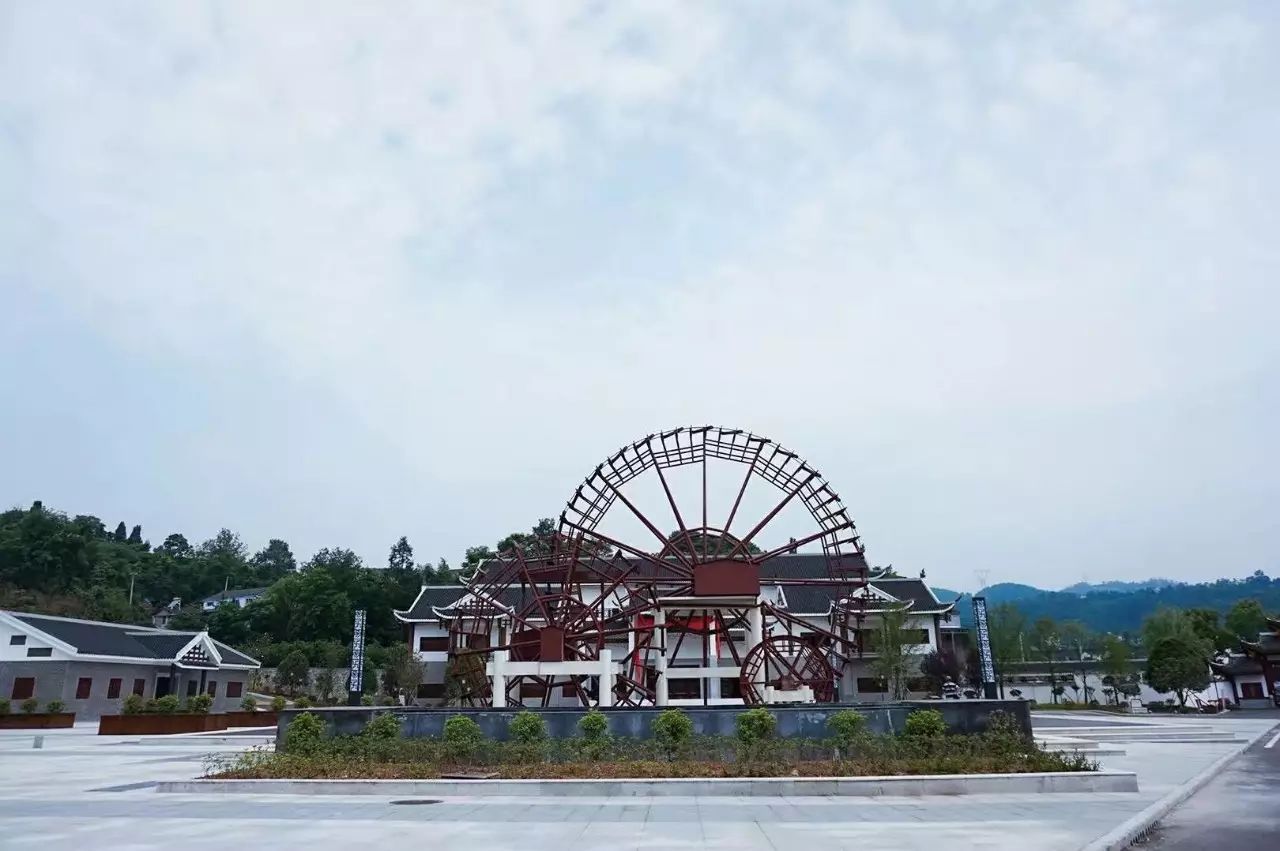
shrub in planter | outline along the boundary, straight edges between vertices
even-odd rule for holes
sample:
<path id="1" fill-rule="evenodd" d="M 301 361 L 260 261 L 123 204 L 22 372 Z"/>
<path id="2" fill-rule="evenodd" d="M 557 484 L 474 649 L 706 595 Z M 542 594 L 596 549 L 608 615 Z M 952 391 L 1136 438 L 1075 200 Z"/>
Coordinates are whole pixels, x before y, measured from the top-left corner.
<path id="1" fill-rule="evenodd" d="M 828 719 L 826 726 L 829 733 L 842 754 L 847 755 L 861 742 L 868 736 L 866 718 L 859 712 L 852 710 L 841 710 L 831 715 Z"/>
<path id="2" fill-rule="evenodd" d="M 146 710 L 147 702 L 139 695 L 130 693 L 123 701 L 121 708 L 122 714 L 129 715 L 141 714 Z"/>
<path id="3" fill-rule="evenodd" d="M 310 700 L 306 695 L 298 696 L 294 701 L 295 708 L 302 709 L 311 708 L 312 704 Z"/>
<path id="4" fill-rule="evenodd" d="M 458 714 L 446 720 L 443 730 L 444 751 L 447 757 L 454 761 L 461 761 L 472 757 L 484 741 L 484 733 L 474 720 Z"/>
<path id="5" fill-rule="evenodd" d="M 241 710 L 247 712 L 255 712 L 258 710 L 257 701 L 252 697 L 248 695 L 244 696 L 239 705 Z"/>
<path id="6" fill-rule="evenodd" d="M 741 712 L 736 719 L 736 737 L 739 743 L 749 746 L 775 738 L 777 724 L 776 719 L 768 710 L 761 708 L 757 708 Z"/>
<path id="7" fill-rule="evenodd" d="M 586 758 L 592 760 L 598 760 L 602 758 L 610 743 L 608 720 L 605 714 L 596 709 L 590 709 L 579 721 L 577 726 L 580 737 L 580 749 Z"/>
<path id="8" fill-rule="evenodd" d="M 937 710 L 929 709 L 913 710 L 907 717 L 903 734 L 910 738 L 938 738 L 946 735 L 946 724 L 942 714 Z"/>
<path id="9" fill-rule="evenodd" d="M 211 709 L 213 702 L 212 696 L 205 694 L 197 694 L 188 699 L 185 709 L 186 713 L 199 714 L 207 714 Z"/>
<path id="10" fill-rule="evenodd" d="M 8 715 L 11 711 L 11 701 L 7 698 L 0 698 L 0 715 Z"/>
<path id="11" fill-rule="evenodd" d="M 22 712 L 29 714 L 34 714 L 38 708 L 39 704 L 37 700 L 33 697 L 24 700 L 20 705 Z"/>
<path id="12" fill-rule="evenodd" d="M 693 736 L 693 722 L 687 714 L 679 709 L 674 708 L 662 711 L 652 722 L 651 729 L 655 743 L 668 759 L 674 759 L 686 751 Z"/>
<path id="13" fill-rule="evenodd" d="M 148 702 L 147 709 L 148 712 L 159 714 L 176 714 L 180 708 L 180 701 L 177 695 L 170 694 L 159 698 L 154 698 Z"/>
<path id="14" fill-rule="evenodd" d="M 401 733 L 401 722 L 394 714 L 384 713 L 376 716 L 367 723 L 362 731 L 361 735 L 371 739 L 384 740 L 393 740 L 399 738 Z"/>
<path id="15" fill-rule="evenodd" d="M 381 706 L 394 706 L 398 702 L 390 695 L 384 694 L 377 697 L 377 704 Z"/>
<path id="16" fill-rule="evenodd" d="M 64 712 L 65 708 L 65 704 L 59 700 L 53 700 L 46 703 L 45 712 L 49 714 L 58 714 Z"/>
<path id="17" fill-rule="evenodd" d="M 373 706 L 375 703 L 374 696 L 370 694 L 365 694 L 361 696 L 360 702 L 362 706 Z"/>
<path id="18" fill-rule="evenodd" d="M 284 750 L 288 753 L 294 753 L 304 755 L 312 753 L 317 750 L 324 737 L 325 726 L 323 720 L 311 713 L 305 712 L 294 718 L 284 733 Z"/>
<path id="19" fill-rule="evenodd" d="M 284 697 L 279 695 L 277 695 L 272 698 L 270 705 L 272 711 L 279 712 L 285 709 L 286 705 L 286 701 Z"/>
<path id="20" fill-rule="evenodd" d="M 512 744 L 510 750 L 518 763 L 539 762 L 546 754 L 547 731 L 544 719 L 534 712 L 522 711 L 515 716 L 509 724 L 508 730 Z"/>

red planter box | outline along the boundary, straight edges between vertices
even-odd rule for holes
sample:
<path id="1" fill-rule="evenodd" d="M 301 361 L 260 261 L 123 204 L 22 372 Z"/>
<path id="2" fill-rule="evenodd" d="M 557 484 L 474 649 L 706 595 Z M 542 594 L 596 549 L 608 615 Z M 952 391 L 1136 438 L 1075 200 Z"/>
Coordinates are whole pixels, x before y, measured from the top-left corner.
<path id="1" fill-rule="evenodd" d="M 224 715 L 206 714 L 137 714 L 135 715 L 105 715 L 100 718 L 99 735 L 157 735 L 225 730 L 229 726 Z"/>
<path id="2" fill-rule="evenodd" d="M 273 711 L 257 711 L 253 712 L 243 711 L 231 711 L 224 713 L 229 727 L 273 727 L 277 725 L 277 713 Z"/>
<path id="3" fill-rule="evenodd" d="M 0 729 L 48 729 L 69 728 L 73 726 L 76 713 L 12 713 L 10 714 L 0 715 Z"/>

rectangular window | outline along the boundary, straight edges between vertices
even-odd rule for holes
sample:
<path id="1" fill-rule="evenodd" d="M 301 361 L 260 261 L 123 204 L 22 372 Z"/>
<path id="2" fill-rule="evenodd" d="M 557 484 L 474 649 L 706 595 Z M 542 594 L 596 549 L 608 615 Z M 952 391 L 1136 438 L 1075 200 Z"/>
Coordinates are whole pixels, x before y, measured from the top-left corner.
<path id="1" fill-rule="evenodd" d="M 1264 696 L 1262 684 L 1254 682 L 1248 682 L 1240 684 L 1242 699 L 1262 699 Z"/>
<path id="2" fill-rule="evenodd" d="M 531 698 L 541 698 L 545 695 L 546 687 L 539 683 L 534 683 L 522 682 L 520 686 L 520 699 Z"/>
<path id="3" fill-rule="evenodd" d="M 742 697 L 741 688 L 741 681 L 737 678 L 720 678 L 720 694 L 721 698 L 736 698 L 740 699 Z"/>
<path id="4" fill-rule="evenodd" d="M 77 700 L 84 700 L 90 697 L 92 685 L 92 678 L 79 678 L 77 683 L 76 694 L 75 696 Z"/>
<path id="5" fill-rule="evenodd" d="M 475 634 L 473 635 L 468 635 L 466 639 L 466 645 L 467 649 L 487 649 L 490 645 L 490 638 L 488 634 Z"/>
<path id="6" fill-rule="evenodd" d="M 444 683 L 423 683 L 418 685 L 416 696 L 422 699 L 442 698 L 444 695 Z"/>
<path id="7" fill-rule="evenodd" d="M 187 683 L 186 692 L 186 697 L 191 697 L 196 695 L 199 687 L 197 681 L 193 680 L 189 680 Z"/>
<path id="8" fill-rule="evenodd" d="M 877 678 L 861 677 L 857 679 L 857 689 L 859 693 L 886 693 L 887 687 L 883 681 Z"/>
<path id="9" fill-rule="evenodd" d="M 20 677 L 14 679 L 11 694 L 11 698 L 15 700 L 24 700 L 33 697 L 35 688 L 35 677 Z"/>
<path id="10" fill-rule="evenodd" d="M 446 635 L 442 637 L 420 637 L 418 649 L 423 652 L 446 652 L 449 648 L 449 639 Z"/>
<path id="11" fill-rule="evenodd" d="M 122 685 L 122 678 L 110 678 L 108 686 L 107 695 L 108 699 L 118 699 L 120 696 Z"/>
<path id="12" fill-rule="evenodd" d="M 668 680 L 668 695 L 670 699 L 701 699 L 701 680 L 694 678 L 673 678 Z"/>
<path id="13" fill-rule="evenodd" d="M 227 683 L 226 694 L 226 698 L 240 698 L 242 695 L 243 683 L 239 681 L 232 681 Z"/>
<path id="14" fill-rule="evenodd" d="M 144 696 L 145 692 L 145 679 L 139 678 L 133 681 L 132 693 L 139 696 Z"/>
<path id="15" fill-rule="evenodd" d="M 25 645 L 27 639 L 27 635 L 14 635 L 10 637 L 9 644 L 12 646 L 18 646 Z"/>
<path id="16" fill-rule="evenodd" d="M 26 652 L 27 657 L 51 657 L 52 653 L 52 648 L 44 647 L 29 647 Z"/>
<path id="17" fill-rule="evenodd" d="M 207 694 L 211 697 L 216 697 L 217 689 L 217 681 L 210 681 L 206 683 L 207 687 Z"/>

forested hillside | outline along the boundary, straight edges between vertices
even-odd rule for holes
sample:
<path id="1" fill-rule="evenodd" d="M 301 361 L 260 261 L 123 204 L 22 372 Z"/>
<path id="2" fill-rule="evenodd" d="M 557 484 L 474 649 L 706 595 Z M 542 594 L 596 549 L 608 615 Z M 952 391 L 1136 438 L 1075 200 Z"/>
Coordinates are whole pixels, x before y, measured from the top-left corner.
<path id="1" fill-rule="evenodd" d="M 1271 579 L 1260 570 L 1250 576 L 1239 579 L 1224 579 L 1198 584 L 1173 584 L 1158 588 L 1146 587 L 1129 592 L 1108 591 L 1085 594 L 1045 591 L 1011 583 L 984 590 L 990 603 L 1011 602 L 1031 621 L 1046 617 L 1059 620 L 1076 621 L 1094 630 L 1106 633 L 1135 634 L 1148 617 L 1161 607 L 1212 610 L 1224 615 L 1240 600 L 1256 599 L 1266 611 L 1280 611 L 1280 579 Z M 969 625 L 973 613 L 966 594 L 958 607 L 963 624 Z M 1017 593 L 1010 594 L 1000 591 L 1007 586 L 1017 589 Z M 991 589 L 1000 592 L 991 596 Z"/>
<path id="2" fill-rule="evenodd" d="M 402 641 L 402 628 L 391 610 L 409 607 L 422 584 L 450 584 L 484 558 L 514 542 L 531 552 L 544 545 L 554 528 L 551 520 L 542 520 L 526 533 L 512 533 L 494 545 L 468 548 L 459 571 L 451 570 L 443 558 L 435 566 L 415 563 L 412 545 L 403 537 L 390 548 L 386 567 L 368 567 L 353 551 L 340 547 L 324 548 L 300 564 L 286 541 L 274 539 L 257 552 L 250 552 L 238 535 L 227 529 L 195 546 L 179 533 L 168 534 L 157 547 L 145 538 L 142 527 L 119 522 L 112 531 L 98 516 L 69 516 L 36 503 L 28 509 L 14 509 L 0 514 L 0 607 L 120 622 L 149 624 L 153 612 L 178 597 L 185 605 L 170 626 L 183 629 L 208 628 L 216 638 L 259 652 L 266 663 L 279 654 L 271 645 L 306 644 L 306 653 L 318 665 L 335 645 L 350 643 L 353 609 L 367 610 L 367 637 L 371 643 L 393 644 Z M 200 611 L 200 600 L 225 589 L 267 587 L 266 595 L 242 609 L 228 603 L 207 614 Z"/>

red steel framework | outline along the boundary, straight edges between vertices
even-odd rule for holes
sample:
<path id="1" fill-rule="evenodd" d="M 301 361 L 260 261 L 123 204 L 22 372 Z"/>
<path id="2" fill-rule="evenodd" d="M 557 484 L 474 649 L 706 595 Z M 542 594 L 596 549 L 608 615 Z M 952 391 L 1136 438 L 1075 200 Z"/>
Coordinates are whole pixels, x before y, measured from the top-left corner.
<path id="1" fill-rule="evenodd" d="M 557 533 L 535 553 L 514 547 L 488 562 L 465 583 L 469 594 L 448 613 L 452 657 L 489 659 L 494 651 L 505 650 L 513 661 L 593 661 L 608 644 L 626 642 L 627 649 L 612 687 L 615 705 L 652 705 L 657 695 L 655 653 L 677 656 L 686 639 L 701 642 L 704 661 L 723 644 L 743 674 L 742 699 L 748 703 L 761 703 L 765 685 L 787 692 L 808 685 L 820 702 L 834 700 L 840 668 L 860 651 L 857 638 L 864 609 L 867 566 L 855 525 L 831 485 L 799 455 L 768 439 L 739 429 L 704 426 L 666 430 L 626 445 L 597 466 L 574 493 L 560 517 Z M 833 603 L 825 627 L 802 620 L 760 594 L 762 577 L 771 586 L 830 586 Z M 556 689 L 586 706 L 599 699 L 588 676 L 512 677 L 508 697 L 540 696 L 547 706 Z M 711 459 L 741 465 L 743 472 L 731 508 L 723 519 L 708 516 L 707 465 Z M 820 577 L 794 577 L 770 573 L 772 560 L 814 543 L 820 544 L 827 573 Z M 625 491 L 628 484 L 645 474 L 656 477 L 671 513 L 658 524 Z M 701 502 L 681 507 L 665 472 L 688 465 L 701 467 Z M 770 527 L 787 505 L 803 505 L 812 528 L 784 541 L 771 540 Z M 628 512 L 649 534 L 644 540 L 622 540 L 600 531 L 604 521 L 613 510 Z M 773 489 L 776 500 L 763 516 L 745 521 L 739 514 L 749 488 L 762 483 Z M 754 608 L 760 609 L 763 642 L 739 649 L 730 631 L 742 628 Z M 490 703 L 489 683 L 473 667 L 464 682 L 465 700 Z M 669 608 L 662 640 L 674 646 L 657 646 L 654 613 Z"/>

